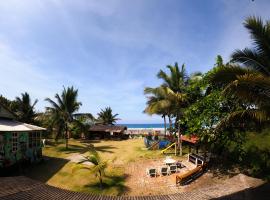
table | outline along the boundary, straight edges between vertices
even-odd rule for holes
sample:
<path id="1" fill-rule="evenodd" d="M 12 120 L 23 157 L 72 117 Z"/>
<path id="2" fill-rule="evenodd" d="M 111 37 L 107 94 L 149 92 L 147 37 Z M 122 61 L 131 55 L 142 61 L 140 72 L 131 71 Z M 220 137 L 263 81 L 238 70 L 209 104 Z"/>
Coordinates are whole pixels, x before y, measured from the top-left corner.
<path id="1" fill-rule="evenodd" d="M 176 163 L 176 160 L 175 160 L 171 158 L 166 158 L 164 161 L 165 164 L 167 165 L 171 165 Z"/>

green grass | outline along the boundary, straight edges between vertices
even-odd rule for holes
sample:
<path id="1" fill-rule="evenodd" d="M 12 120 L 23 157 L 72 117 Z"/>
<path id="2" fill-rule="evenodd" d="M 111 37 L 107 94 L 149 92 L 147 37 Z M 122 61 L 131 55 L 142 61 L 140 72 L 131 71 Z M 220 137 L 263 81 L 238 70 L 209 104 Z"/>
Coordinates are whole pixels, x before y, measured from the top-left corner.
<path id="1" fill-rule="evenodd" d="M 139 160 L 165 157 L 160 150 L 152 151 L 148 150 L 144 147 L 144 143 L 142 139 L 136 139 L 120 141 L 97 141 L 83 142 L 79 140 L 69 139 L 69 149 L 66 150 L 64 142 L 59 141 L 57 144 L 52 143 L 43 148 L 43 154 L 45 158 L 45 161 L 39 164 L 32 166 L 26 173 L 27 176 L 39 180 L 48 184 L 54 186 L 74 191 L 108 195 L 120 195 L 127 190 L 125 183 L 126 176 L 124 172 L 124 165 L 130 162 L 134 162 Z M 79 166 L 75 163 L 69 162 L 68 157 L 75 153 L 87 154 L 89 149 L 89 145 L 94 145 L 95 148 L 104 160 L 110 160 L 114 158 L 114 162 L 110 164 L 105 173 L 103 189 L 100 189 L 99 182 L 96 176 L 89 170 L 73 170 Z"/>

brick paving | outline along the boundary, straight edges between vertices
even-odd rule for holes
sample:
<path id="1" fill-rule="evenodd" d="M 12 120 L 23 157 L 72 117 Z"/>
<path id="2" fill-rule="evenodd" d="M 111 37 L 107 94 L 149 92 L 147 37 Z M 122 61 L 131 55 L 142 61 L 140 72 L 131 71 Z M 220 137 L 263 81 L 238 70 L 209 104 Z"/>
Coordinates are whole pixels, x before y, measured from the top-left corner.
<path id="1" fill-rule="evenodd" d="M 177 173 L 166 176 L 159 175 L 156 177 L 149 177 L 146 173 L 146 168 L 155 168 L 159 170 L 164 164 L 162 159 L 157 160 L 146 160 L 135 162 L 130 163 L 125 167 L 125 172 L 127 176 L 126 185 L 129 189 L 124 195 L 152 195 L 171 194 L 176 193 L 183 192 L 186 186 L 176 186 L 175 182 L 176 180 L 176 175 L 179 175 L 191 169 L 195 168 L 195 165 L 186 161 L 181 161 L 186 167 L 180 169 Z"/>
<path id="2" fill-rule="evenodd" d="M 46 200 L 50 199 L 67 200 L 197 200 L 216 199 L 216 198 L 224 200 L 227 199 L 234 199 L 243 200 L 247 199 L 251 200 L 260 199 L 267 200 L 269 196 L 270 184 L 265 185 L 262 187 L 259 186 L 263 183 L 261 180 L 249 177 L 242 174 L 238 175 L 226 180 L 219 184 L 215 185 L 215 187 L 206 187 L 198 188 L 188 192 L 180 192 L 173 194 L 162 195 L 140 196 L 120 196 L 122 197 L 105 196 L 74 192 L 50 186 L 33 180 L 25 177 L 0 177 L 0 200 L 26 200 L 30 199 L 35 200 Z M 252 186 L 254 189 L 249 190 L 246 188 L 251 188 Z M 257 186 L 259 189 L 255 190 Z"/>

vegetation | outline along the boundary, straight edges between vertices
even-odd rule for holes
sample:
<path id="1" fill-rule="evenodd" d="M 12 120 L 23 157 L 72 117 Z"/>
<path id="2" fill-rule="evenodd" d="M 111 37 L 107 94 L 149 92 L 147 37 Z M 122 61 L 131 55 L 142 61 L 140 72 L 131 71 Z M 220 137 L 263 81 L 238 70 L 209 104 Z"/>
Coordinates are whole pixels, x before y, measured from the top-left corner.
<path id="1" fill-rule="evenodd" d="M 118 141 L 99 141 L 101 142 L 94 141 L 90 142 L 94 147 L 89 149 L 89 142 L 89 141 L 70 139 L 69 142 L 69 148 L 66 150 L 64 141 L 60 140 L 57 144 L 52 139 L 43 149 L 43 155 L 45 158 L 44 162 L 37 165 L 33 165 L 29 170 L 25 171 L 25 175 L 32 178 L 46 183 L 50 185 L 74 191 L 108 195 L 122 195 L 127 189 L 125 186 L 125 180 L 126 178 L 124 166 L 131 162 L 145 161 L 149 159 L 162 158 L 163 156 L 160 151 L 150 151 L 145 148 L 141 139 L 137 139 Z M 107 164 L 106 172 L 103 177 L 103 187 L 101 191 L 100 187 L 100 182 L 98 177 L 90 170 L 78 170 L 78 164 L 70 161 L 70 157 L 77 154 L 85 156 L 89 156 L 94 149 L 98 152 L 99 156 L 102 161 L 106 161 L 115 158 L 108 166 Z"/>
<path id="2" fill-rule="evenodd" d="M 68 149 L 68 141 L 69 137 L 68 133 L 69 129 L 69 125 L 74 121 L 73 114 L 77 111 L 78 111 L 81 104 L 77 99 L 78 97 L 78 90 L 76 90 L 72 87 L 68 87 L 68 88 L 63 90 L 61 95 L 57 94 L 56 95 L 55 94 L 56 102 L 49 98 L 46 98 L 46 102 L 47 100 L 51 105 L 51 107 L 46 107 L 47 111 L 50 115 L 50 122 L 51 127 L 55 127 L 57 130 L 57 134 L 56 138 L 63 134 L 63 132 L 65 133 L 66 145 L 66 149 Z"/>
<path id="3" fill-rule="evenodd" d="M 16 97 L 16 102 L 17 108 L 15 113 L 17 114 L 18 118 L 18 120 L 27 123 L 33 123 L 35 122 L 35 118 L 37 115 L 34 109 L 34 108 L 38 101 L 36 98 L 32 105 L 31 99 L 28 93 L 26 92 L 21 94 L 21 97 Z"/>
<path id="4" fill-rule="evenodd" d="M 103 110 L 102 108 L 101 110 L 98 114 L 98 117 L 97 122 L 104 125 L 114 125 L 119 118 L 116 117 L 120 114 L 114 114 L 112 113 L 112 109 L 109 107 L 107 107 Z"/>
<path id="5" fill-rule="evenodd" d="M 32 104 L 30 95 L 26 92 L 21 94 L 21 97 L 16 97 L 16 99 L 12 101 L 0 95 L 0 103 L 14 113 L 19 121 L 27 123 L 37 124 L 37 119 L 36 121 L 37 114 L 35 110 L 35 107 L 38 101 L 37 98 Z"/>
<path id="6" fill-rule="evenodd" d="M 236 163 L 244 164 L 249 158 L 252 151 L 248 145 L 250 138 L 250 131 L 259 137 L 261 131 L 268 130 L 269 126 L 270 108 L 269 100 L 270 94 L 270 45 L 270 20 L 264 23 L 261 18 L 253 17 L 248 17 L 245 22 L 244 25 L 250 33 L 253 44 L 253 48 L 247 48 L 233 52 L 230 63 L 224 64 L 221 55 L 217 56 L 216 64 L 213 69 L 202 75 L 198 73 L 193 78 L 186 75 L 183 65 L 180 71 L 177 65 L 173 66 L 167 66 L 170 70 L 170 76 L 161 70 L 158 74 L 158 78 L 162 78 L 165 82 L 157 88 L 145 88 L 145 93 L 148 99 L 146 108 L 144 112 L 151 114 L 157 114 L 163 117 L 168 116 L 169 120 L 173 119 L 175 123 L 175 131 L 180 131 L 184 134 L 195 134 L 199 136 L 201 144 L 206 150 Z M 265 159 L 268 153 L 257 148 L 259 154 L 264 156 L 257 156 L 264 161 L 254 160 L 256 174 L 261 174 L 257 171 L 264 172 L 269 171 L 270 165 Z M 181 99 L 173 98 L 169 90 L 177 94 L 181 94 Z M 255 168 L 249 165 L 250 168 Z"/>
<path id="7" fill-rule="evenodd" d="M 96 150 L 95 149 L 90 152 L 90 156 L 85 156 L 83 160 L 78 163 L 80 164 L 84 164 L 85 162 L 89 162 L 93 164 L 93 166 L 89 168 L 84 165 L 85 166 L 80 166 L 80 169 L 85 169 L 89 170 L 94 173 L 98 177 L 100 185 L 101 190 L 103 186 L 103 179 L 105 175 L 105 170 L 108 166 L 108 160 L 102 160 L 100 156 Z"/>

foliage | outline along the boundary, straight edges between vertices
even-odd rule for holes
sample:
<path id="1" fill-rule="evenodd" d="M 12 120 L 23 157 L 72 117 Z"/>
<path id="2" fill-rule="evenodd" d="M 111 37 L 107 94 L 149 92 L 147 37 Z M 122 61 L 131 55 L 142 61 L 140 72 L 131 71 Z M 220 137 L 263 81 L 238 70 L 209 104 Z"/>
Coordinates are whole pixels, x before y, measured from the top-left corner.
<path id="1" fill-rule="evenodd" d="M 72 120 L 74 121 L 70 124 L 70 127 L 69 127 L 72 134 L 72 137 L 76 139 L 81 138 L 81 133 L 86 134 L 89 129 L 91 125 L 92 124 L 90 120 L 91 120 L 94 118 L 90 119 L 89 120 L 89 115 L 81 115 L 76 117 L 76 120 Z M 90 117 L 93 117 L 92 114 Z"/>
<path id="2" fill-rule="evenodd" d="M 98 117 L 97 122 L 102 124 L 105 125 L 113 125 L 117 122 L 116 121 L 120 120 L 120 119 L 116 117 L 120 114 L 114 114 L 112 113 L 112 109 L 109 107 L 107 107 L 103 110 L 102 108 L 101 110 L 98 114 Z"/>
<path id="3" fill-rule="evenodd" d="M 237 50 L 233 53 L 231 62 L 240 65 L 233 65 L 229 64 L 218 68 L 210 79 L 213 84 L 223 89 L 223 94 L 227 97 L 234 96 L 237 101 L 245 105 L 246 108 L 241 111 L 230 113 L 226 120 L 227 124 L 228 124 L 236 120 L 246 120 L 246 122 L 254 121 L 258 122 L 269 121 L 270 113 L 270 65 L 270 54 L 269 56 L 270 49 L 269 45 L 270 41 L 270 21 L 268 21 L 264 24 L 260 18 L 252 17 L 248 17 L 244 24 L 250 33 L 253 43 L 253 49 L 247 48 L 241 50 Z"/>
<path id="4" fill-rule="evenodd" d="M 69 125 L 74 121 L 73 114 L 77 111 L 78 111 L 81 104 L 77 99 L 78 97 L 78 90 L 76 90 L 72 87 L 68 87 L 67 90 L 65 87 L 61 94 L 62 95 L 57 94 L 55 95 L 56 101 L 51 100 L 53 99 L 47 98 L 44 100 L 48 101 L 51 105 L 51 107 L 46 107 L 47 111 L 48 112 L 50 117 L 49 122 L 50 126 L 56 129 L 57 130 L 56 139 L 62 135 L 65 130 L 66 146 L 67 149 L 68 147 L 68 137 Z"/>
<path id="5" fill-rule="evenodd" d="M 5 97 L 1 95 L 0 96 L 0 103 L 4 106 L 6 107 L 11 111 L 15 113 L 17 108 L 17 102 L 15 101 L 10 100 Z"/>
<path id="6" fill-rule="evenodd" d="M 91 167 L 84 165 L 83 166 L 81 165 L 79 167 L 79 169 L 84 169 L 89 170 L 94 173 L 99 180 L 101 190 L 103 186 L 103 179 L 105 175 L 105 171 L 108 166 L 108 162 L 106 159 L 106 161 L 101 158 L 98 152 L 94 149 L 93 148 L 90 152 L 90 156 L 85 156 L 83 160 L 82 160 L 77 164 L 84 164 L 82 163 L 89 162 L 93 164 L 93 166 Z"/>
<path id="7" fill-rule="evenodd" d="M 22 122 L 29 123 L 35 123 L 35 118 L 37 115 L 34 109 L 34 108 L 38 101 L 37 98 L 32 104 L 29 94 L 26 92 L 21 94 L 21 97 L 16 97 L 16 101 L 17 107 L 16 112 L 15 112 L 18 117 L 18 120 Z"/>

